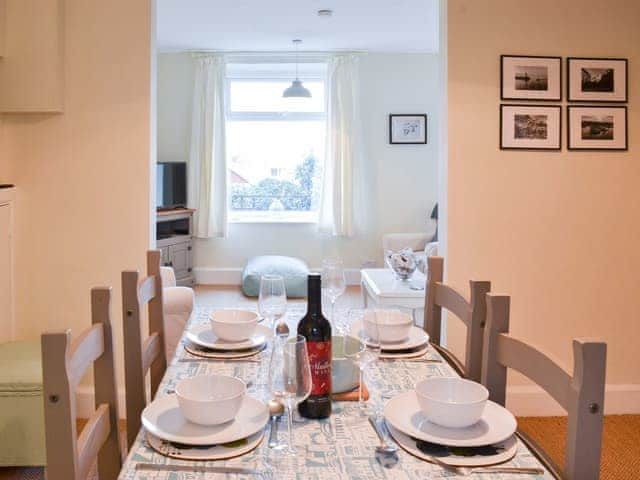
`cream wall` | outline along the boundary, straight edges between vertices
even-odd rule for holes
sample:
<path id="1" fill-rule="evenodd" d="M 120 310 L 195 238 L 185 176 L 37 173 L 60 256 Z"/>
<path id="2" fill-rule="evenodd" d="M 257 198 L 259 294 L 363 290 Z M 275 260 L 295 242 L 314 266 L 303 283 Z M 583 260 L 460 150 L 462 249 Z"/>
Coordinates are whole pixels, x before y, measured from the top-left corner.
<path id="1" fill-rule="evenodd" d="M 605 2 L 594 0 L 539 0 L 535 2 L 454 0 L 448 1 L 448 207 L 448 273 L 451 283 L 465 289 L 469 278 L 492 280 L 493 290 L 512 295 L 511 333 L 540 346 L 571 367 L 572 337 L 598 337 L 608 342 L 608 409 L 640 411 L 640 360 L 638 356 L 640 321 L 637 305 L 637 287 L 640 269 L 640 195 L 638 187 L 640 168 L 636 152 L 639 144 L 640 100 L 640 3 L 621 0 Z M 499 54 L 611 57 L 629 57 L 629 152 L 567 152 L 564 137 L 562 153 L 499 151 L 498 146 L 499 124 Z M 538 398 L 525 388 L 512 389 L 511 401 Z M 450 343 L 460 349 L 460 331 L 450 328 Z M 514 378 L 512 384 L 522 384 L 522 378 Z"/>
<path id="2" fill-rule="evenodd" d="M 143 268 L 145 251 L 149 246 L 151 148 L 150 144 L 151 74 L 151 0 L 131 2 L 127 0 L 65 0 L 65 52 L 64 71 L 66 86 L 65 109 L 63 114 L 24 114 L 4 115 L 2 119 L 0 150 L 0 181 L 15 182 L 19 187 L 16 226 L 16 237 L 17 337 L 36 338 L 45 330 L 71 328 L 76 332 L 90 325 L 90 287 L 105 285 L 113 286 L 112 311 L 119 351 L 117 361 L 121 368 L 120 272 L 124 269 Z M 7 159 L 10 171 L 3 174 L 2 165 Z"/>
<path id="3" fill-rule="evenodd" d="M 314 224 L 230 224 L 227 238 L 196 241 L 195 264 L 201 271 L 213 268 L 241 268 L 250 256 L 262 254 L 282 254 L 299 256 L 313 266 L 319 266 L 325 256 L 340 256 L 348 267 L 358 268 L 366 261 L 382 261 L 381 239 L 382 233 L 424 231 L 426 218 L 437 199 L 437 155 L 439 91 L 438 86 L 438 56 L 426 54 L 387 54 L 369 53 L 362 58 L 360 66 L 361 104 L 364 138 L 366 211 L 358 211 L 363 227 L 357 236 L 347 239 L 319 235 Z M 185 161 L 189 154 L 192 92 L 193 88 L 193 65 L 190 54 L 172 54 L 159 55 L 158 78 L 158 158 L 162 161 Z M 424 146 L 388 145 L 388 113 L 427 113 L 429 117 L 429 144 Z"/>
<path id="4" fill-rule="evenodd" d="M 3 137 L 4 129 L 4 120 L 0 114 L 0 183 L 10 183 L 9 174 L 9 159 L 6 152 L 2 141 Z"/>

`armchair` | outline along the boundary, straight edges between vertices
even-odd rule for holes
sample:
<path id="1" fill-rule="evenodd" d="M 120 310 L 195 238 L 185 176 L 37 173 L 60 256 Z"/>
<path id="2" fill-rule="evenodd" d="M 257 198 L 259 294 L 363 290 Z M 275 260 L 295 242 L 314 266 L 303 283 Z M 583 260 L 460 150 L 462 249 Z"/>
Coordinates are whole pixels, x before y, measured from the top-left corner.
<path id="1" fill-rule="evenodd" d="M 171 267 L 161 267 L 161 274 L 163 285 L 164 328 L 166 356 L 167 360 L 171 359 L 175 353 L 179 341 L 192 312 L 194 307 L 194 293 L 192 289 L 188 287 L 176 286 L 176 280 L 174 272 Z"/>

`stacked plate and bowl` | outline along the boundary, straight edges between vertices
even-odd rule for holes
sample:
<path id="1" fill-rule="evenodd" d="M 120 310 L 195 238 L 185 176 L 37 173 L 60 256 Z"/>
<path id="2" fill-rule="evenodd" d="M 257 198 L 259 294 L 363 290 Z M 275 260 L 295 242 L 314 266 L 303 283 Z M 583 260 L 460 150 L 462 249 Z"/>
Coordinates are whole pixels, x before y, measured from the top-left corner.
<path id="1" fill-rule="evenodd" d="M 427 352 L 429 336 L 423 329 L 415 326 L 411 315 L 395 310 L 367 310 L 362 318 L 353 322 L 351 326 L 350 334 L 357 337 L 379 342 L 381 349 L 380 358 L 396 359 L 419 357 Z"/>
<path id="2" fill-rule="evenodd" d="M 268 327 L 259 323 L 260 319 L 255 312 L 237 309 L 221 309 L 212 313 L 209 318 L 210 322 L 206 324 L 194 325 L 187 330 L 186 337 L 189 343 L 184 347 L 188 352 L 195 356 L 218 359 L 231 359 L 251 357 L 266 348 L 268 340 L 272 337 L 272 330 Z"/>
<path id="3" fill-rule="evenodd" d="M 245 382 L 235 377 L 211 374 L 182 379 L 177 385 L 174 393 L 157 397 L 142 412 L 142 423 L 147 433 L 147 441 L 153 449 L 164 455 L 187 460 L 217 460 L 235 457 L 251 451 L 258 446 L 262 438 L 269 416 L 267 406 L 259 400 L 247 394 Z"/>
<path id="4" fill-rule="evenodd" d="M 455 466 L 478 467 L 502 463 L 510 459 L 515 455 L 517 448 L 515 433 L 517 425 L 515 417 L 506 409 L 488 399 L 489 393 L 483 385 L 469 380 L 455 377 L 430 377 L 417 383 L 414 390 L 408 391 L 391 398 L 384 407 L 384 415 L 387 426 L 392 436 L 401 447 L 413 455 L 428 461 L 435 461 Z"/>

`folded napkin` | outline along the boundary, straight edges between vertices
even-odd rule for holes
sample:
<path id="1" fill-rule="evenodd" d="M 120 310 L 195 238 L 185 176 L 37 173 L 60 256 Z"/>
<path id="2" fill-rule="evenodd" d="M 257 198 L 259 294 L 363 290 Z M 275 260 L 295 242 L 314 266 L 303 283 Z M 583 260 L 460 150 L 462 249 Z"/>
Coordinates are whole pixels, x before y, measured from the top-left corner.
<path id="1" fill-rule="evenodd" d="M 359 389 L 357 388 L 351 391 L 333 394 L 332 395 L 332 401 L 359 401 Z M 369 399 L 369 392 L 365 384 L 363 384 L 363 398 L 365 401 Z"/>

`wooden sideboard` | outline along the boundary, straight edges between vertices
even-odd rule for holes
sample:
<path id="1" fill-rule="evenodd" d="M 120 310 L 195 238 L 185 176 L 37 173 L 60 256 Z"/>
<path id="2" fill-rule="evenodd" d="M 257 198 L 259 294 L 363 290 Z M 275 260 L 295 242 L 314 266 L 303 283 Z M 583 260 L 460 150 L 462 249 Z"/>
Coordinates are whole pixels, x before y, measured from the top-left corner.
<path id="1" fill-rule="evenodd" d="M 157 211 L 156 219 L 156 246 L 162 253 L 161 263 L 165 266 L 171 266 L 175 272 L 177 284 L 183 286 L 193 286 L 195 282 L 193 271 L 193 244 L 192 240 L 193 224 L 193 215 L 196 211 L 192 209 L 176 209 L 172 210 Z"/>

